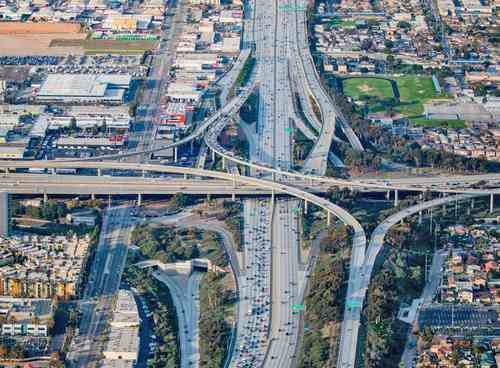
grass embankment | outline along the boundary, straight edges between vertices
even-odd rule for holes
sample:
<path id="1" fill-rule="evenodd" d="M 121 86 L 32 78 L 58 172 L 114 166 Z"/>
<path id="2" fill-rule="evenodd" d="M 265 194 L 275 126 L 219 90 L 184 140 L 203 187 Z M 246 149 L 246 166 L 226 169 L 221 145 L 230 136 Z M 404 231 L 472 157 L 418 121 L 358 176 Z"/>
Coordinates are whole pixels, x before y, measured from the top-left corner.
<path id="1" fill-rule="evenodd" d="M 333 366 L 336 359 L 335 347 L 338 342 L 346 289 L 346 282 L 348 275 L 347 267 L 350 259 L 352 235 L 348 227 L 344 225 L 338 225 L 329 229 L 327 234 L 320 243 L 320 254 L 310 281 L 309 291 L 305 301 L 306 309 L 304 320 L 304 334 L 298 368 L 320 368 Z"/>
<path id="2" fill-rule="evenodd" d="M 200 367 L 207 368 L 217 368 L 221 367 L 227 355 L 227 351 L 232 325 L 234 321 L 236 296 L 234 292 L 234 288 L 231 277 L 227 274 L 217 274 L 213 272 L 208 272 L 204 276 L 200 285 L 200 318 L 199 322 L 200 334 Z"/>
<path id="3" fill-rule="evenodd" d="M 154 334 L 157 336 L 158 347 L 154 350 L 154 356 L 149 363 L 149 366 L 156 367 L 175 368 L 180 367 L 180 354 L 177 343 L 178 339 L 178 326 L 175 307 L 172 300 L 167 286 L 152 276 L 150 269 L 143 269 L 133 266 L 136 260 L 131 257 L 129 257 L 123 278 L 130 286 L 135 288 L 142 296 L 152 314 L 150 319 Z"/>

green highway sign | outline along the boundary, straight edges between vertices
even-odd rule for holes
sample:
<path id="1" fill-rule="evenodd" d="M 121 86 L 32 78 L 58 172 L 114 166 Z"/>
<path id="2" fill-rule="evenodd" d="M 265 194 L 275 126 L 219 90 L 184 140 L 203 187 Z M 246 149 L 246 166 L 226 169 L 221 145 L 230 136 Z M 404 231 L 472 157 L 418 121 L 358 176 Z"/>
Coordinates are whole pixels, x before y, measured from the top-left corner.
<path id="1" fill-rule="evenodd" d="M 290 134 L 292 133 L 292 129 L 290 128 L 286 128 L 284 129 L 285 133 Z"/>
<path id="2" fill-rule="evenodd" d="M 361 307 L 361 303 L 358 300 L 350 299 L 346 301 L 346 303 L 347 307 L 352 308 Z"/>
<path id="3" fill-rule="evenodd" d="M 291 309 L 294 310 L 305 310 L 305 305 L 303 304 L 293 304 L 292 306 L 291 304 Z"/>
<path id="4" fill-rule="evenodd" d="M 301 209 L 298 207 L 297 207 L 293 209 L 293 212 L 296 213 L 300 213 Z"/>
<path id="5" fill-rule="evenodd" d="M 297 12 L 304 11 L 306 10 L 306 6 L 294 5 L 283 4 L 279 6 L 279 9 L 286 12 Z"/>

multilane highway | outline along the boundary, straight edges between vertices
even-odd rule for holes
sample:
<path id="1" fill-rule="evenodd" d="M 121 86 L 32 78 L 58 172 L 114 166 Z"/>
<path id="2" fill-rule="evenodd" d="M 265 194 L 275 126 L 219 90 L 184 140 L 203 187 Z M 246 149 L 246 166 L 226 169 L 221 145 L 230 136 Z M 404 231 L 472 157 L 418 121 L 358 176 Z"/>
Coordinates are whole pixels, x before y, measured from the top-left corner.
<path id="1" fill-rule="evenodd" d="M 380 224 L 377 227 L 372 234 L 366 253 L 359 260 L 351 259 L 351 269 L 343 319 L 338 361 L 336 366 L 344 368 L 354 368 L 356 361 L 356 355 L 361 313 L 371 277 L 376 258 L 383 246 L 385 237 L 389 229 L 396 224 L 408 217 L 428 209 L 453 202 L 468 200 L 474 197 L 474 195 L 464 194 L 440 198 L 429 201 L 423 202 L 405 209 L 389 217 Z M 355 272 L 353 272 L 353 261 L 356 266 Z"/>
<path id="2" fill-rule="evenodd" d="M 99 336 L 104 331 L 106 316 L 110 312 L 112 307 L 111 296 L 118 290 L 125 263 L 131 226 L 129 213 L 130 207 L 126 206 L 109 208 L 104 215 L 101 233 L 94 260 L 89 275 L 89 280 L 82 299 L 79 304 L 82 315 L 79 326 L 79 334 L 73 339 L 68 357 L 69 367 L 86 367 L 95 366 L 100 358 L 100 352 L 103 347 L 100 343 Z"/>

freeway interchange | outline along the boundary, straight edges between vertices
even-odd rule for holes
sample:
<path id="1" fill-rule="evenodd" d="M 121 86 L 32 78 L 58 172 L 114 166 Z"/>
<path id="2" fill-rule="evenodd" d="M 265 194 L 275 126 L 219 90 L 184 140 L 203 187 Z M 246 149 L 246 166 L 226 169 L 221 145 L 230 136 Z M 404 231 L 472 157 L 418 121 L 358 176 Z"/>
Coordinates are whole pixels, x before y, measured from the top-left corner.
<path id="1" fill-rule="evenodd" d="M 326 211 L 327 222 L 331 225 L 333 216 L 354 230 L 353 245 L 345 311 L 337 367 L 354 367 L 356 363 L 356 350 L 361 311 L 376 256 L 382 245 L 385 233 L 390 226 L 407 216 L 451 200 L 468 198 L 472 195 L 493 195 L 498 189 L 470 189 L 472 185 L 482 180 L 495 187 L 500 181 L 500 175 L 402 179 L 398 180 L 347 180 L 324 177 L 331 143 L 335 140 L 336 123 L 340 126 L 351 145 L 358 150 L 364 149 L 347 121 L 323 88 L 310 54 L 307 39 L 305 12 L 306 1 L 300 0 L 272 1 L 250 0 L 247 5 L 249 21 L 245 23 L 245 45 L 255 45 L 256 69 L 249 85 L 242 89 L 219 110 L 194 129 L 193 133 L 173 144 L 153 150 L 149 148 L 154 125 L 149 125 L 135 151 L 75 161 L 1 161 L 0 165 L 6 172 L 0 179 L 3 189 L 13 193 L 104 194 L 169 194 L 181 191 L 192 194 L 251 195 L 260 197 L 245 200 L 243 208 L 244 228 L 244 261 L 238 276 L 240 299 L 235 344 L 227 364 L 232 367 L 289 367 L 294 366 L 299 339 L 300 315 L 293 313 L 292 306 L 302 303 L 307 282 L 303 260 L 299 260 L 299 213 L 295 210 L 312 203 Z M 396 204 L 398 191 L 456 193 L 460 196 L 422 203 L 388 219 L 376 229 L 368 246 L 363 227 L 350 213 L 316 194 L 331 187 L 346 187 L 359 190 L 393 191 Z M 193 168 L 149 164 L 123 161 L 135 157 L 143 158 L 156 150 L 179 146 L 200 138 L 204 139 L 209 151 L 223 159 L 223 167 L 231 162 L 246 167 L 250 175 Z M 218 144 L 218 135 L 258 85 L 259 89 L 258 140 L 256 150 L 249 159 L 236 156 Z M 302 172 L 291 171 L 293 144 L 290 133 L 298 118 L 294 109 L 296 92 L 312 125 L 318 132 L 318 137 Z M 107 261 L 119 269 L 125 254 L 123 228 L 116 222 L 104 225 L 106 232 L 118 238 L 110 243 L 119 252 L 114 259 L 102 244 L 99 248 L 96 268 L 106 270 Z M 38 175 L 10 173 L 15 168 L 78 168 L 95 170 L 98 175 L 80 176 Z M 104 272 L 87 288 L 89 297 L 110 293 L 118 288 L 121 272 L 112 277 Z M 141 173 L 149 172 L 161 175 L 154 177 L 103 177 L 100 172 L 107 169 Z M 100 325 L 101 315 L 88 306 L 84 326 L 94 336 Z M 160 59 L 155 69 L 155 76 L 161 85 L 166 60 Z M 130 212 L 128 208 L 113 209 L 124 222 Z M 160 87 L 156 85 L 146 98 L 154 100 Z M 154 108 L 147 112 L 145 119 L 153 120 Z M 84 340 L 79 347 L 88 348 L 90 341 Z M 88 358 L 75 353 L 74 361 Z M 182 176 L 182 178 L 161 177 L 165 174 Z M 285 194 L 284 198 L 274 198 L 278 194 Z"/>

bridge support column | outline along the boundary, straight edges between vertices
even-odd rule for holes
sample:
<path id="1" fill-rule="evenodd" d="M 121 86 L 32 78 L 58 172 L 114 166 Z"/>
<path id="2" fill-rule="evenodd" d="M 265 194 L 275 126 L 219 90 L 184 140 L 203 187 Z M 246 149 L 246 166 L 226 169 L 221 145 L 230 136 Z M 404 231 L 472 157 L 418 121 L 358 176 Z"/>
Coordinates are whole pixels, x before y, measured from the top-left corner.
<path id="1" fill-rule="evenodd" d="M 433 213 L 432 208 L 429 209 L 430 213 L 430 231 L 432 234 L 432 229 Z"/>
<path id="2" fill-rule="evenodd" d="M 142 170 L 142 177 L 144 178 L 146 175 L 146 170 Z"/>
<path id="3" fill-rule="evenodd" d="M 456 200 L 455 203 L 455 217 L 458 217 L 458 200 Z"/>
<path id="4" fill-rule="evenodd" d="M 233 181 L 232 179 L 233 188 L 236 189 L 237 185 L 235 177 L 235 175 L 233 175 Z"/>
<path id="5" fill-rule="evenodd" d="M 102 169 L 98 168 L 97 170 L 97 174 L 98 176 L 102 176 Z"/>
<path id="6" fill-rule="evenodd" d="M 183 175 L 184 180 L 187 180 L 188 179 L 188 175 L 189 174 L 185 173 Z"/>
<path id="7" fill-rule="evenodd" d="M 226 164 L 225 159 L 226 158 L 222 157 L 222 169 L 225 170 L 226 168 Z"/>
<path id="8" fill-rule="evenodd" d="M 329 211 L 327 211 L 327 226 L 330 226 L 331 224 L 331 212 Z"/>
<path id="9" fill-rule="evenodd" d="M 207 200 L 210 201 L 211 199 L 211 195 L 209 194 L 207 194 Z"/>
<path id="10" fill-rule="evenodd" d="M 446 208 L 446 204 L 443 204 L 442 208 L 443 216 L 446 216 L 447 213 Z"/>
<path id="11" fill-rule="evenodd" d="M 91 199 L 93 202 L 96 198 L 95 194 L 93 192 L 91 195 Z"/>
<path id="12" fill-rule="evenodd" d="M 395 207 L 397 207 L 399 203 L 399 197 L 398 190 L 395 190 L 394 206 Z"/>
<path id="13" fill-rule="evenodd" d="M 216 157 L 216 152 L 213 150 L 211 150 L 211 156 L 212 154 L 211 158 L 212 156 L 212 162 L 214 162 Z"/>
<path id="14" fill-rule="evenodd" d="M 475 206 L 475 200 L 473 197 L 471 200 L 471 206 L 470 206 L 473 210 Z"/>
<path id="15" fill-rule="evenodd" d="M 137 206 L 141 206 L 142 204 L 142 193 L 138 193 L 137 204 Z"/>
<path id="16" fill-rule="evenodd" d="M 233 191 L 231 198 L 233 202 L 236 200 L 236 195 Z"/>
<path id="17" fill-rule="evenodd" d="M 423 214 L 422 211 L 419 211 L 418 224 L 421 225 L 422 223 Z"/>
<path id="18" fill-rule="evenodd" d="M 55 175 L 56 173 L 56 169 L 55 168 L 51 168 L 50 170 L 52 175 Z"/>
<path id="19" fill-rule="evenodd" d="M 275 197 L 275 193 L 274 189 L 272 189 L 271 194 L 271 200 L 274 204 Z"/>
<path id="20" fill-rule="evenodd" d="M 490 195 L 490 213 L 493 213 L 494 209 L 494 195 L 492 192 Z"/>
<path id="21" fill-rule="evenodd" d="M 178 147 L 174 147 L 174 162 L 177 163 L 178 159 Z"/>
<path id="22" fill-rule="evenodd" d="M 48 202 L 48 195 L 46 191 L 44 189 L 43 196 L 43 202 L 46 203 Z"/>
<path id="23" fill-rule="evenodd" d="M 386 200 L 390 200 L 390 196 L 391 192 L 388 190 L 386 193 Z"/>
<path id="24" fill-rule="evenodd" d="M 304 202 L 304 213 L 307 214 L 308 212 L 308 202 L 306 199 Z"/>

